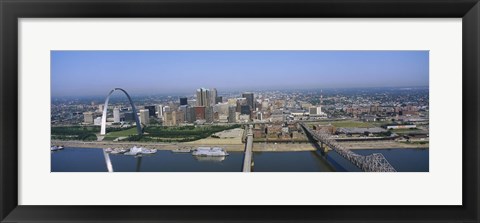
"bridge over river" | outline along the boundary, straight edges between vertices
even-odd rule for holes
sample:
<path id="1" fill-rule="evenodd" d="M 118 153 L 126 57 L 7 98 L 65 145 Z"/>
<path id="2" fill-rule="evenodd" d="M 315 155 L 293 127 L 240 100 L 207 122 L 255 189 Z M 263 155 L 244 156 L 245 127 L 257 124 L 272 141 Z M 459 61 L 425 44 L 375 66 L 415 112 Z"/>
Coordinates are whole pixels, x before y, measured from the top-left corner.
<path id="1" fill-rule="evenodd" d="M 309 128 L 303 123 L 298 123 L 304 131 L 308 138 L 312 138 L 314 140 L 318 142 L 323 146 L 325 145 L 327 146 L 352 163 L 363 171 L 368 172 L 396 172 L 395 168 L 393 167 L 381 153 L 376 153 L 366 156 L 361 155 L 357 154 L 346 148 L 342 146 L 333 139 L 332 139 L 330 134 L 325 131 L 319 130 L 313 130 Z"/>

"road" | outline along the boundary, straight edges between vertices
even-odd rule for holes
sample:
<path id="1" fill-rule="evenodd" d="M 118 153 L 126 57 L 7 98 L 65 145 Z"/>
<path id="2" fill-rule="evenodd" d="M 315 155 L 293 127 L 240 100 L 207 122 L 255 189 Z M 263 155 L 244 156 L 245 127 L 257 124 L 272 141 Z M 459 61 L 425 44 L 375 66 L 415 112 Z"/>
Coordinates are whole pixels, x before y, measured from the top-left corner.
<path id="1" fill-rule="evenodd" d="M 252 127 L 250 124 L 247 134 L 247 140 L 245 148 L 245 152 L 243 166 L 243 172 L 251 172 L 252 163 L 253 149 L 253 136 Z"/>

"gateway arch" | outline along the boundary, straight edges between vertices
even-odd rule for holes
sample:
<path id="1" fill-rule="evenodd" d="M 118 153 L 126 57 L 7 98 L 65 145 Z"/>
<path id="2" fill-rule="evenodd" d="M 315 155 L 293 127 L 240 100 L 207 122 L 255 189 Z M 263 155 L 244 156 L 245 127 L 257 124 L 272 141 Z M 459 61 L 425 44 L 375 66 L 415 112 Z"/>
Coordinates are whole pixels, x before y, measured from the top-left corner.
<path id="1" fill-rule="evenodd" d="M 106 127 L 107 111 L 109 99 L 113 92 L 117 90 L 119 90 L 123 92 L 127 97 L 131 105 L 134 116 L 136 122 L 137 132 L 140 135 L 142 135 L 142 130 L 138 115 L 134 104 L 129 95 L 124 89 L 120 88 L 113 88 L 115 89 L 111 90 L 106 98 L 103 111 L 101 126 L 101 130 L 100 135 L 105 135 L 106 133 Z"/>

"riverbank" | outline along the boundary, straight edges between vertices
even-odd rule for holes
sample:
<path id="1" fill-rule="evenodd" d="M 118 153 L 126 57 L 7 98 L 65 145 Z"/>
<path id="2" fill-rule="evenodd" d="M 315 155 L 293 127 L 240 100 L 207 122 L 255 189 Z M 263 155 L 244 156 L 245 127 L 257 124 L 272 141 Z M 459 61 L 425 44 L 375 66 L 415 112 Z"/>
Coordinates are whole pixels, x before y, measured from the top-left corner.
<path id="1" fill-rule="evenodd" d="M 87 148 L 130 148 L 134 146 L 138 146 L 160 150 L 172 150 L 184 148 L 189 148 L 193 149 L 199 147 L 221 147 L 228 151 L 237 152 L 244 151 L 246 145 L 238 143 L 235 144 L 231 143 L 222 143 L 222 140 L 217 141 L 213 140 L 207 142 L 205 141 L 196 142 L 176 143 L 136 142 L 126 142 L 98 141 L 87 142 L 79 141 L 70 141 L 52 140 L 52 145 L 62 145 L 66 147 Z M 339 142 L 339 144 L 344 146 L 344 147 L 352 150 L 361 149 L 413 149 L 428 148 L 428 144 L 423 144 L 407 143 L 392 141 L 373 141 L 371 142 Z M 274 152 L 305 151 L 312 151 L 317 150 L 311 143 L 253 143 L 253 150 L 255 152 L 267 151 Z"/>
<path id="2" fill-rule="evenodd" d="M 175 143 L 139 142 L 123 142 L 101 141 L 93 141 L 89 142 L 77 141 L 68 141 L 52 140 L 51 143 L 53 145 L 62 145 L 66 147 L 85 148 L 130 148 L 134 146 L 145 147 L 150 149 L 165 150 L 172 150 L 184 148 L 208 147 L 212 147 L 213 146 L 217 147 L 221 147 L 228 151 L 244 151 L 244 144 L 219 144 L 213 145 L 205 144 L 183 143 Z"/>

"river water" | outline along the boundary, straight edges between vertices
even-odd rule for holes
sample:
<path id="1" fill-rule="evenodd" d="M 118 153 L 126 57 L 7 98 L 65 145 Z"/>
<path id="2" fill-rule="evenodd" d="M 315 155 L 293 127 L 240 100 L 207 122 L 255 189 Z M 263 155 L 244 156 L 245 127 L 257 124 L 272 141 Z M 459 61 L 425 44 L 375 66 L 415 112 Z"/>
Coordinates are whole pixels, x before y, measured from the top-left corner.
<path id="1" fill-rule="evenodd" d="M 242 170 L 243 157 L 243 152 L 229 152 L 230 155 L 222 158 L 214 157 L 197 157 L 193 156 L 189 153 L 174 153 L 170 151 L 159 150 L 156 154 L 146 155 L 139 157 L 120 155 L 109 155 L 115 172 L 239 172 Z M 361 170 L 334 152 L 329 152 L 326 154 L 314 151 L 302 151 L 300 152 L 254 152 L 253 157 L 254 166 L 253 167 L 253 172 L 331 172 L 335 171 L 342 172 L 357 172 Z M 103 172 L 107 171 L 104 157 L 101 149 L 91 148 L 65 148 L 64 150 L 51 152 L 51 172 Z M 402 172 L 429 172 L 429 149 L 377 149 L 375 150 L 354 150 L 354 152 L 363 155 L 368 155 L 374 153 L 382 153 L 397 171 Z"/>

